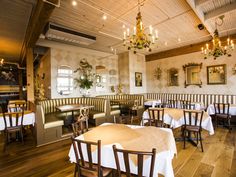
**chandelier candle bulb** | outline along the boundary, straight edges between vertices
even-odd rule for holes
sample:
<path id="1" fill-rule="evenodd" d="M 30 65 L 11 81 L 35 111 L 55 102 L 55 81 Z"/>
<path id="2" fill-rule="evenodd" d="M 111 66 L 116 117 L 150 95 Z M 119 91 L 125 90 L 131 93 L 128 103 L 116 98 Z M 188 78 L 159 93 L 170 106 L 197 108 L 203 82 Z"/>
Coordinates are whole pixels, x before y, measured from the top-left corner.
<path id="1" fill-rule="evenodd" d="M 228 37 L 227 42 L 228 46 L 229 45 L 230 39 Z"/>
<path id="2" fill-rule="evenodd" d="M 209 48 L 209 44 L 206 44 L 206 48 L 208 51 Z"/>
<path id="3" fill-rule="evenodd" d="M 140 29 L 142 32 L 143 25 L 142 24 L 142 20 L 140 23 Z"/>
<path id="4" fill-rule="evenodd" d="M 152 41 L 153 45 L 155 42 L 155 38 L 156 37 L 152 36 Z"/>
<path id="5" fill-rule="evenodd" d="M 149 34 L 152 35 L 152 33 L 153 29 L 151 25 L 149 27 Z"/>
<path id="6" fill-rule="evenodd" d="M 127 35 L 129 38 L 130 31 L 129 27 L 127 30 Z"/>
<path id="7" fill-rule="evenodd" d="M 133 34 L 136 35 L 136 27 L 134 27 L 134 29 Z"/>
<path id="8" fill-rule="evenodd" d="M 155 30 L 156 39 L 158 39 L 158 30 Z"/>
<path id="9" fill-rule="evenodd" d="M 126 38 L 126 32 L 124 30 L 124 41 Z"/>

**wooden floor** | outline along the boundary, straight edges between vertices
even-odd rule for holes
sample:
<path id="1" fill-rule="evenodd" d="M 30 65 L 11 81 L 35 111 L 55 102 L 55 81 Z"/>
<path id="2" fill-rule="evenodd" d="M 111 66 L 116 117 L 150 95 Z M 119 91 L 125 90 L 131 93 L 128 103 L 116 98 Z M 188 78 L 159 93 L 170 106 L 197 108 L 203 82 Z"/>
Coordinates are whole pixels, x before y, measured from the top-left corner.
<path id="1" fill-rule="evenodd" d="M 0 177 L 11 177 L 15 176 L 24 177 L 31 176 L 40 177 L 49 176 L 53 177 L 68 176 L 73 176 L 74 165 L 69 162 L 68 154 L 71 143 L 70 139 L 49 145 L 37 148 L 34 145 L 31 135 L 30 134 L 26 137 L 26 141 L 24 146 L 19 142 L 15 142 L 10 145 L 7 153 L 3 153 L 2 150 L 3 145 L 2 140 L 3 140 L 2 135 L 0 135 L 1 139 L 0 148 Z M 235 127 L 230 134 L 226 128 L 217 128 L 215 135 L 209 136 L 205 131 L 204 135 L 204 139 L 203 143 L 205 152 L 201 153 L 200 146 L 197 148 L 188 143 L 186 150 L 182 149 L 183 142 L 177 142 L 178 155 L 174 158 L 173 163 L 174 172 L 176 177 L 195 177 L 199 176 L 206 177 L 210 176 L 215 177 L 236 177 L 236 131 Z"/>

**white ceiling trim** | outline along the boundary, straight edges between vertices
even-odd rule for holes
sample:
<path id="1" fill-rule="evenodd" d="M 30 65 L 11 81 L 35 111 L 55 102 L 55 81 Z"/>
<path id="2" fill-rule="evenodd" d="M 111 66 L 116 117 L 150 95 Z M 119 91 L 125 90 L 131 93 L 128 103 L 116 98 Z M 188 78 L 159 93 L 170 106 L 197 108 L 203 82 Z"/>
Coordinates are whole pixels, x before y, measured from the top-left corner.
<path id="1" fill-rule="evenodd" d="M 199 18 L 202 23 L 210 33 L 213 33 L 214 29 L 212 29 L 212 27 L 207 23 L 205 23 L 204 17 L 204 13 L 200 10 L 201 9 L 197 7 L 196 4 L 195 0 L 187 0 L 188 3 L 194 11 Z"/>
<path id="2" fill-rule="evenodd" d="M 197 7 L 205 4 L 209 2 L 209 1 L 213 1 L 211 0 L 194 0 L 194 2 L 196 6 Z"/>
<path id="3" fill-rule="evenodd" d="M 209 12 L 204 15 L 204 21 L 206 21 L 213 18 L 217 18 L 217 17 L 226 13 L 228 13 L 232 11 L 236 10 L 236 2 L 229 4 L 221 7 L 212 11 Z"/>

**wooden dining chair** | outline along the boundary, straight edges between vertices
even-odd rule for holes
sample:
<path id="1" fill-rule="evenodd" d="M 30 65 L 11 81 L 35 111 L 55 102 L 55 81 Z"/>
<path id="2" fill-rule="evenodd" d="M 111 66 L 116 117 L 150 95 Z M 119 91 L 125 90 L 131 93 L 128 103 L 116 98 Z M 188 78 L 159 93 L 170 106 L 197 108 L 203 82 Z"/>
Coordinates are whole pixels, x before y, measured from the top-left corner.
<path id="1" fill-rule="evenodd" d="M 9 142 L 9 138 L 11 138 L 11 135 L 14 133 L 17 135 L 15 136 L 21 138 L 22 143 L 24 144 L 23 126 L 24 112 L 24 107 L 21 108 L 21 111 L 17 112 L 3 112 L 3 117 L 5 126 L 4 133 L 5 137 L 4 152 L 6 149 L 6 147 Z"/>
<path id="2" fill-rule="evenodd" d="M 143 119 L 143 122 L 147 121 L 147 123 L 143 125 L 151 126 L 162 127 L 166 126 L 165 125 L 164 120 L 164 108 L 149 108 L 148 110 L 149 118 L 145 119 Z"/>
<path id="3" fill-rule="evenodd" d="M 230 122 L 231 118 L 231 114 L 229 113 L 230 105 L 229 103 L 214 103 L 214 107 L 215 113 L 214 117 L 216 120 L 216 127 L 218 127 L 219 123 L 219 121 L 222 121 L 223 122 L 223 126 L 226 120 L 228 123 L 229 130 L 231 133 L 231 124 Z"/>
<path id="4" fill-rule="evenodd" d="M 14 102 L 16 103 L 9 104 L 8 107 L 8 111 L 11 112 L 19 112 L 23 111 L 27 109 L 27 105 L 26 102 Z"/>
<path id="5" fill-rule="evenodd" d="M 185 150 L 186 139 L 187 137 L 190 141 L 191 135 L 191 133 L 195 133 L 197 136 L 196 135 L 197 141 L 197 145 L 199 141 L 200 139 L 200 141 L 202 152 L 204 151 L 203 148 L 201 132 L 202 130 L 202 125 L 201 127 L 204 111 L 190 110 L 184 110 L 184 125 L 182 127 L 182 134 L 184 141 L 184 148 Z M 188 132 L 188 136 L 187 134 Z"/>
<path id="6" fill-rule="evenodd" d="M 96 142 L 86 141 L 77 139 L 72 137 L 71 139 L 72 139 L 73 148 L 75 153 L 76 161 L 76 162 L 74 174 L 75 177 L 77 173 L 79 177 L 83 176 L 88 177 L 104 177 L 108 176 L 112 174 L 112 170 L 101 166 L 101 140 L 99 140 Z M 92 155 L 93 148 L 96 148 L 97 152 L 97 159 L 96 164 L 94 163 L 95 159 Z M 84 158 L 87 157 L 87 159 Z"/>
<path id="7" fill-rule="evenodd" d="M 113 145 L 113 151 L 115 159 L 117 172 L 118 173 L 117 177 L 123 177 L 122 173 L 123 174 L 127 177 L 131 177 L 135 176 L 139 177 L 143 177 L 144 159 L 147 157 L 151 157 L 151 162 L 149 167 L 145 167 L 145 168 L 149 168 L 149 177 L 153 177 L 154 167 L 155 166 L 156 150 L 154 147 L 151 152 L 136 151 L 130 150 L 120 149 L 116 148 L 116 145 Z M 130 156 L 135 157 L 136 157 L 137 161 L 137 174 L 132 174 L 130 168 L 130 160 Z M 123 157 L 123 159 L 125 167 L 124 171 L 121 170 L 121 161 L 119 157 L 119 155 L 120 153 Z"/>
<path id="8" fill-rule="evenodd" d="M 84 127 L 85 125 L 85 128 L 88 132 L 88 126 L 89 112 L 89 108 L 85 108 L 87 107 L 80 109 L 80 113 L 78 117 L 77 117 L 75 121 L 76 123 L 80 123 L 81 124 L 80 128 Z"/>
<path id="9" fill-rule="evenodd" d="M 192 101 L 184 100 L 180 100 L 180 108 L 182 109 L 195 110 L 195 105 L 190 102 Z"/>
<path id="10" fill-rule="evenodd" d="M 170 108 L 177 108 L 178 106 L 178 101 L 176 100 L 168 100 L 168 102 L 167 107 Z"/>
<path id="11" fill-rule="evenodd" d="M 76 119 L 78 120 L 74 123 L 72 123 L 72 128 L 74 137 L 76 137 L 88 131 L 89 130 L 86 123 L 86 119 L 82 119 L 84 118 L 80 119 Z"/>
<path id="12" fill-rule="evenodd" d="M 129 111 L 130 121 L 132 125 L 135 123 L 139 125 L 140 125 L 141 119 L 142 118 L 138 117 L 138 110 L 139 100 L 134 100 L 134 101 L 133 105 L 129 108 Z"/>

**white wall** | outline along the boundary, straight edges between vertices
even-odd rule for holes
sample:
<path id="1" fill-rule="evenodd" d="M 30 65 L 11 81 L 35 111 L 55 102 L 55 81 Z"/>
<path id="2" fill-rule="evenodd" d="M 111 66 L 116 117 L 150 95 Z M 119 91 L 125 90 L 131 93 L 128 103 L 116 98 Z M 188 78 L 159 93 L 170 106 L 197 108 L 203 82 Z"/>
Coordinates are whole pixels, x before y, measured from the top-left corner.
<path id="1" fill-rule="evenodd" d="M 51 68 L 47 71 L 51 73 L 51 85 L 50 83 L 51 91 L 51 98 L 71 97 L 75 97 L 82 96 L 80 88 L 75 88 L 72 94 L 66 96 L 64 95 L 60 95 L 57 91 L 57 71 L 58 67 L 62 65 L 66 65 L 71 66 L 72 70 L 76 70 L 78 68 L 80 60 L 84 58 L 93 66 L 93 70 L 95 73 L 95 67 L 99 65 L 106 67 L 107 73 L 107 81 L 103 90 L 104 91 L 96 92 L 96 87 L 94 83 L 93 88 L 89 90 L 90 96 L 94 96 L 98 94 L 114 94 L 111 90 L 111 86 L 115 86 L 116 89 L 119 82 L 118 69 L 118 56 L 112 54 L 89 49 L 75 46 L 68 45 L 51 41 L 45 40 L 39 40 L 36 44 L 50 48 L 51 56 L 50 61 L 51 59 Z M 110 70 L 117 71 L 111 75 L 109 73 Z M 74 77 L 79 76 L 75 72 Z"/>
<path id="2" fill-rule="evenodd" d="M 138 94 L 142 93 L 146 93 L 146 72 L 145 55 L 139 54 L 135 54 L 131 51 L 130 51 L 120 54 L 119 55 L 119 81 L 121 85 L 122 83 L 123 89 L 123 93 Z M 135 72 L 143 73 L 142 74 L 142 86 L 135 86 Z"/>
<path id="3" fill-rule="evenodd" d="M 222 56 L 214 60 L 213 58 L 209 58 L 204 60 L 202 54 L 199 52 L 183 55 L 172 57 L 162 59 L 148 62 L 146 62 L 147 78 L 147 92 L 152 93 L 152 92 L 175 93 L 191 93 L 226 94 L 236 94 L 236 75 L 233 75 L 232 68 L 236 63 L 236 49 L 231 56 L 232 57 Z M 197 86 L 189 86 L 186 88 L 184 88 L 185 74 L 182 66 L 189 63 L 203 63 L 202 69 L 200 75 L 202 83 L 202 89 Z M 207 71 L 206 67 L 212 65 L 217 65 L 220 64 L 226 64 L 227 70 L 227 85 L 207 85 Z M 179 69 L 179 86 L 175 86 L 167 87 L 167 70 L 173 67 Z M 157 66 L 161 68 L 162 72 L 162 76 L 160 80 L 156 80 L 153 75 L 154 71 Z"/>
<path id="4" fill-rule="evenodd" d="M 145 59 L 145 55 L 139 54 L 134 54 L 133 52 L 129 52 L 129 69 L 130 76 L 129 74 L 130 82 L 130 93 L 133 94 L 137 94 L 146 93 L 146 68 Z M 135 72 L 139 72 L 142 73 L 142 86 L 140 87 L 135 86 Z"/>

